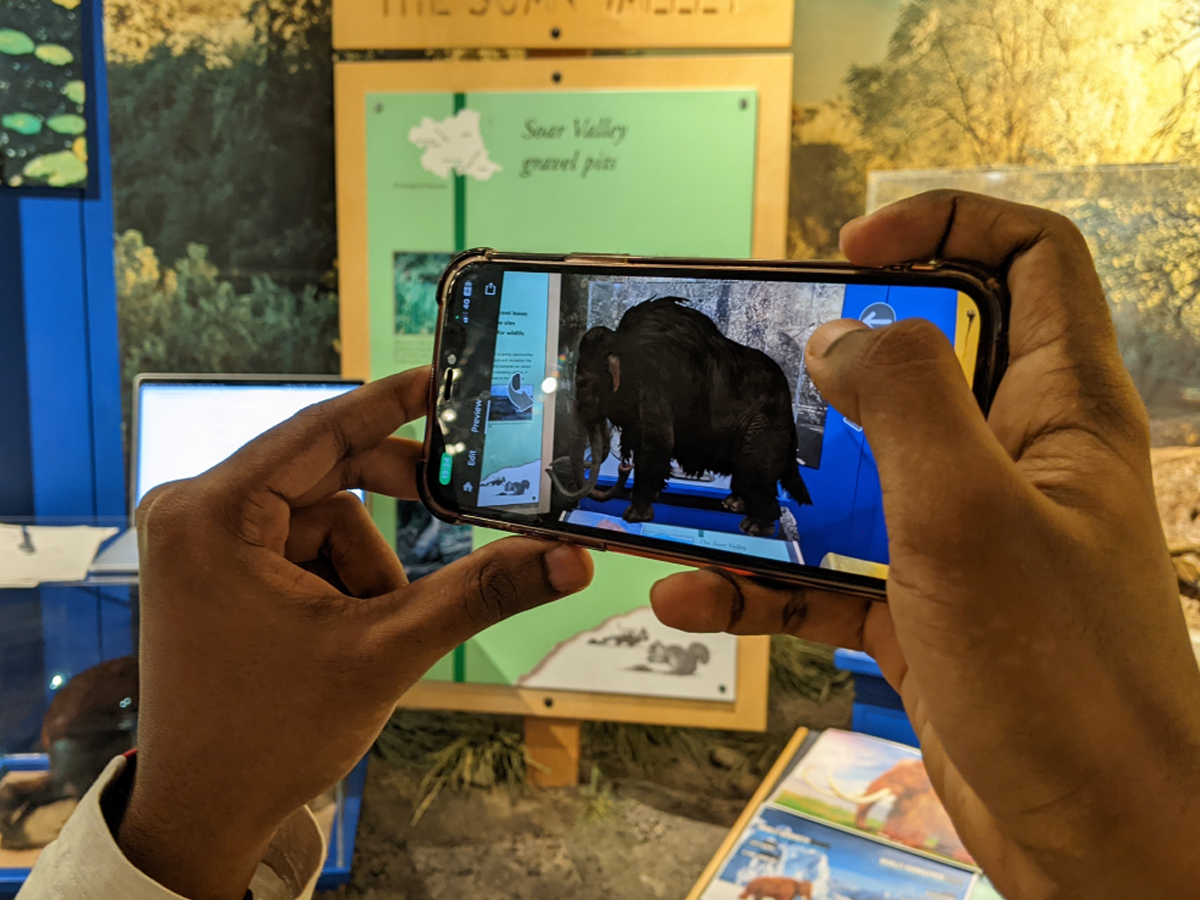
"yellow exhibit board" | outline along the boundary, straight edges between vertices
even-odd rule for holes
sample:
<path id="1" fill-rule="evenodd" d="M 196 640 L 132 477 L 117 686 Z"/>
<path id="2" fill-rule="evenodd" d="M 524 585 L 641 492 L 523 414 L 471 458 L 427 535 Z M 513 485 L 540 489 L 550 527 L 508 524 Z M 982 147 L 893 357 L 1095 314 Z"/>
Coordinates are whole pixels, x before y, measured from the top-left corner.
<path id="1" fill-rule="evenodd" d="M 333 47 L 338 50 L 482 47 L 512 47 L 558 49 L 705 48 L 785 48 L 791 45 L 794 5 L 786 0 L 335 0 L 333 8 Z"/>
<path id="2" fill-rule="evenodd" d="M 428 362 L 432 356 L 437 277 L 452 254 L 475 245 L 530 252 L 627 252 L 647 255 L 781 257 L 785 243 L 791 61 L 787 55 L 693 57 L 586 58 L 495 61 L 345 62 L 335 68 L 343 372 L 370 379 Z M 765 727 L 769 642 L 765 637 L 686 635 L 660 625 L 647 605 L 651 584 L 680 567 L 611 553 L 596 555 L 596 582 L 583 593 L 496 625 L 442 661 L 403 700 L 404 705 L 583 719 L 751 729 Z M 396 535 L 405 511 L 378 497 L 374 516 L 385 534 Z M 476 529 L 475 545 L 497 535 Z"/>

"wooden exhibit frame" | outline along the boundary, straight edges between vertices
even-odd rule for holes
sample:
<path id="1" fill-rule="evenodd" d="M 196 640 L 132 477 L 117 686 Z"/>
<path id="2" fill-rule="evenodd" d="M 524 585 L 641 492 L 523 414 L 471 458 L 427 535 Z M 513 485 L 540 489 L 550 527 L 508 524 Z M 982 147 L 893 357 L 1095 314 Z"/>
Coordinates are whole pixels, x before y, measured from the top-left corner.
<path id="1" fill-rule="evenodd" d="M 738 637 L 737 690 L 734 703 L 631 695 L 519 688 L 514 686 L 423 680 L 413 686 L 398 703 L 399 707 L 417 709 L 450 709 L 458 711 L 586 721 L 604 721 L 735 730 L 761 731 L 766 729 L 769 671 L 770 637 L 764 635 Z"/>
<path id="2" fill-rule="evenodd" d="M 752 256 L 759 259 L 785 257 L 791 128 L 792 57 L 788 54 L 761 54 L 750 56 L 663 57 L 592 57 L 491 61 L 398 61 L 337 63 L 334 68 L 339 287 L 342 375 L 370 380 L 369 291 L 366 164 L 366 95 L 375 92 L 454 93 L 542 91 L 754 89 L 758 94 Z"/>
<path id="3" fill-rule="evenodd" d="M 450 93 L 606 90 L 668 90 L 741 89 L 757 91 L 758 100 L 751 254 L 757 258 L 781 258 L 785 255 L 788 175 L 790 153 L 792 58 L 787 54 L 761 54 L 749 56 L 653 57 L 585 57 L 490 61 L 402 61 L 342 62 L 334 66 L 342 374 L 370 380 L 370 358 L 366 159 L 366 95 L 379 92 Z M 734 702 L 522 688 L 505 685 L 420 681 L 399 702 L 400 707 L 518 715 L 574 722 L 585 720 L 760 731 L 766 728 L 770 639 L 766 636 L 738 637 L 737 688 Z M 571 740 L 555 747 L 556 736 L 546 737 L 549 755 L 566 759 L 571 755 Z"/>
<path id="4" fill-rule="evenodd" d="M 511 47 L 534 49 L 595 49 L 734 48 L 782 49 L 791 47 L 795 4 L 778 0 L 334 0 L 332 16 L 333 48 L 339 50 Z"/>

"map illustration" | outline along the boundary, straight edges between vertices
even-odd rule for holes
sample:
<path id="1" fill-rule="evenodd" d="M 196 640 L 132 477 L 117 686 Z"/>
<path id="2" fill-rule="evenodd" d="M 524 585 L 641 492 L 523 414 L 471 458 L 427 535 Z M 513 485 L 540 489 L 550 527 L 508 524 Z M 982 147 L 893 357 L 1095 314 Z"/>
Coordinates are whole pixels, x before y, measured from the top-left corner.
<path id="1" fill-rule="evenodd" d="M 424 151 L 421 158 L 421 167 L 440 178 L 447 179 L 452 173 L 484 181 L 503 168 L 490 159 L 481 134 L 479 112 L 469 109 L 461 109 L 453 116 L 437 121 L 430 117 L 424 117 L 420 124 L 411 128 L 408 137 L 409 141 Z"/>

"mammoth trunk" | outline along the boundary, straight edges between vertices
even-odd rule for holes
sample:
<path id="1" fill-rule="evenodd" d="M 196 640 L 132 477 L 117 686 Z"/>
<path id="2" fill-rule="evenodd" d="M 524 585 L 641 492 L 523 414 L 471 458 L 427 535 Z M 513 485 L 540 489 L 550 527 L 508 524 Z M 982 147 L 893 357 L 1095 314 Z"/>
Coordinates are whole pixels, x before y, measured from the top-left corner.
<path id="1" fill-rule="evenodd" d="M 580 488 L 572 490 L 562 483 L 555 470 L 558 466 L 552 465 L 548 470 L 555 489 L 568 501 L 578 501 L 589 495 L 596 487 L 601 464 L 608 454 L 610 445 L 608 431 L 602 422 L 588 429 L 588 448 L 590 452 L 590 462 L 584 460 L 581 465 L 587 473 Z M 557 463 L 561 460 L 570 459 L 565 457 L 555 461 Z"/>

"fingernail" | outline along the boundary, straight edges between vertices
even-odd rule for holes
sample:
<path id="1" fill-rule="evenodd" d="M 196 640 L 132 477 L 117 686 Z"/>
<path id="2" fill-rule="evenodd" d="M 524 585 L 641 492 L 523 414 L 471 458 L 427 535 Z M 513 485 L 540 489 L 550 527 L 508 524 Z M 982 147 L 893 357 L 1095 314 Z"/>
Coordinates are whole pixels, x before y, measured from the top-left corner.
<path id="1" fill-rule="evenodd" d="M 868 326 L 857 319 L 844 318 L 831 321 L 823 325 L 814 332 L 809 339 L 807 346 L 806 353 L 809 357 L 824 357 L 835 342 L 847 334 L 858 331 L 868 330 Z"/>
<path id="2" fill-rule="evenodd" d="M 548 581 L 558 592 L 569 593 L 580 590 L 587 585 L 591 578 L 590 568 L 585 560 L 586 551 L 569 545 L 561 544 L 548 552 L 544 557 Z"/>

